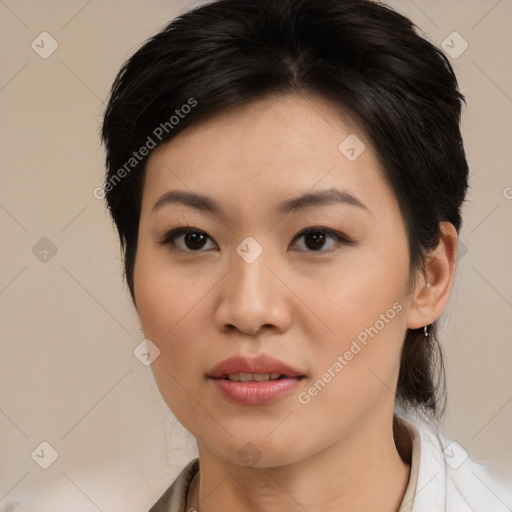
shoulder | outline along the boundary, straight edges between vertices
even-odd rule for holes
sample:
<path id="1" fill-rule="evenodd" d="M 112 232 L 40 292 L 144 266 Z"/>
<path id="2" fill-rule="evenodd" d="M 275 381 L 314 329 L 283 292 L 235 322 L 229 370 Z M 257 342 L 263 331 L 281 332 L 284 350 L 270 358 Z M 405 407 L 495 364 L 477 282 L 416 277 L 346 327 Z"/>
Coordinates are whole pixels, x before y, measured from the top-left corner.
<path id="1" fill-rule="evenodd" d="M 151 508 L 148 512 L 185 512 L 186 500 L 189 486 L 191 481 L 199 469 L 199 459 L 195 458 L 186 465 L 171 485 Z"/>
<path id="2" fill-rule="evenodd" d="M 415 433 L 420 439 L 420 452 L 418 478 L 412 512 L 431 512 L 435 511 L 460 512 L 510 512 L 512 505 L 512 482 L 507 482 L 488 466 L 477 462 L 471 458 L 467 450 L 460 444 L 445 434 L 441 430 L 417 417 L 399 412 L 400 417 L 412 429 L 416 429 Z"/>

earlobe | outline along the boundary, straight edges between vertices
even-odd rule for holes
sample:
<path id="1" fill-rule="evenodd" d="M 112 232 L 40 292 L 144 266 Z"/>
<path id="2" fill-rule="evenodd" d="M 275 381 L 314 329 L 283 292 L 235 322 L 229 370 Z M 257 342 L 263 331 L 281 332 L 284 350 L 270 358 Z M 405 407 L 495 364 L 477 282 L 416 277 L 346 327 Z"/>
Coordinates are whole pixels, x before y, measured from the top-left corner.
<path id="1" fill-rule="evenodd" d="M 434 322 L 443 312 L 448 301 L 453 281 L 456 266 L 457 250 L 457 233 L 455 228 L 450 222 L 442 222 L 440 226 L 441 236 L 437 247 L 426 256 L 425 272 L 417 280 L 407 317 L 407 326 L 411 329 L 421 328 Z"/>

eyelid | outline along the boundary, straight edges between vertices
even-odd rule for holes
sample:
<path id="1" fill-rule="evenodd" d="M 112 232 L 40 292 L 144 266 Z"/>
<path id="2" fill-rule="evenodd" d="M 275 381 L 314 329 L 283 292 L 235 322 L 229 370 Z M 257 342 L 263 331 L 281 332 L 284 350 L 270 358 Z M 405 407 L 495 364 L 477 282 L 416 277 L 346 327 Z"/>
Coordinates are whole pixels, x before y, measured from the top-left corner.
<path id="1" fill-rule="evenodd" d="M 298 233 L 295 238 L 306 235 L 312 232 L 324 232 L 329 235 L 333 235 L 338 238 L 342 240 L 348 244 L 352 244 L 356 241 L 344 234 L 344 233 L 334 229 L 321 226 L 310 226 L 312 227 L 305 228 Z"/>
<path id="2" fill-rule="evenodd" d="M 305 251 L 298 251 L 303 252 L 317 254 L 325 254 L 330 252 L 340 245 L 354 245 L 357 241 L 350 238 L 340 231 L 321 226 L 311 226 L 306 228 L 305 228 L 295 235 L 293 242 L 302 237 L 311 233 L 323 232 L 327 235 L 337 239 L 337 244 L 332 249 L 313 251 L 315 250 Z M 217 243 L 204 230 L 188 225 L 181 225 L 167 232 L 158 243 L 165 246 L 170 244 L 173 239 L 188 233 L 199 233 L 203 234 L 215 244 L 215 248 L 219 248 Z M 207 252 L 204 250 L 185 250 L 174 247 L 172 248 L 178 251 L 192 253 L 196 253 Z"/>
<path id="3" fill-rule="evenodd" d="M 337 243 L 329 249 L 314 251 L 315 250 L 303 251 L 298 251 L 301 252 L 318 255 L 326 255 L 338 249 L 340 245 L 353 245 L 357 242 L 346 235 L 340 231 L 322 226 L 312 226 L 302 230 L 294 237 L 293 241 L 300 239 L 302 237 L 311 233 L 323 232 L 327 236 L 337 239 Z"/>
<path id="4" fill-rule="evenodd" d="M 165 246 L 171 243 L 173 239 L 185 234 L 190 233 L 199 233 L 203 234 L 208 238 L 213 241 L 213 240 L 205 231 L 195 227 L 187 225 L 183 225 L 173 229 L 165 233 L 162 239 L 158 241 L 158 243 Z M 178 248 L 176 249 L 185 252 L 206 252 L 201 250 L 195 251 L 190 251 L 192 250 L 185 251 Z M 214 243 L 217 249 L 218 247 L 215 241 Z"/>

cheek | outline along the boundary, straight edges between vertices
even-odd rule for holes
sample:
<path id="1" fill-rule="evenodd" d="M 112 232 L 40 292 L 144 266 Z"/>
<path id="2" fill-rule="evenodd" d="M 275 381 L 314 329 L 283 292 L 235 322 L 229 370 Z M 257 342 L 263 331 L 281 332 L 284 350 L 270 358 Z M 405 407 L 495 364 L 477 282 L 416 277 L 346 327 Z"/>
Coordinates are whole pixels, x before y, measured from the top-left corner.
<path id="1" fill-rule="evenodd" d="M 187 317 L 194 314 L 196 305 L 201 301 L 208 289 L 208 284 L 201 280 L 195 272 L 184 273 L 179 266 L 173 265 L 165 250 L 159 247 L 155 248 L 151 242 L 143 237 L 138 248 L 134 271 L 134 286 L 137 303 L 137 311 L 145 327 L 145 332 L 152 335 L 155 343 L 160 344 L 164 347 L 168 339 L 172 338 L 175 332 L 179 331 L 180 325 Z"/>
<path id="2" fill-rule="evenodd" d="M 330 334 L 315 342 L 313 357 L 316 366 L 314 374 L 297 398 L 296 412 L 301 419 L 301 428 L 306 432 L 318 431 L 318 418 L 322 418 L 323 439 L 333 440 L 348 433 L 368 412 L 377 410 L 382 403 L 394 404 L 395 385 L 399 370 L 401 347 L 406 325 L 405 306 L 391 294 L 381 297 L 373 287 L 360 281 L 358 290 L 361 294 L 358 299 L 348 290 L 332 294 L 339 302 L 332 300 L 322 316 L 336 335 Z M 311 333 L 309 340 L 318 339 Z"/>
<path id="3" fill-rule="evenodd" d="M 189 279 L 163 262 L 161 256 L 153 253 L 141 244 L 136 260 L 134 274 L 134 285 L 137 302 L 137 310 L 144 329 L 145 336 L 159 348 L 160 354 L 152 364 L 152 369 L 162 393 L 166 399 L 180 393 L 177 383 L 189 380 L 192 375 L 200 371 L 201 351 L 199 344 L 204 342 L 204 324 L 199 319 L 205 295 L 209 287 L 196 279 Z M 191 339 L 200 343 L 190 343 Z"/>
<path id="4" fill-rule="evenodd" d="M 325 270 L 325 275 L 319 275 L 314 288 L 312 280 L 303 280 L 302 289 L 310 289 L 308 305 L 322 321 L 321 330 L 324 336 L 318 337 L 311 333 L 309 337 L 315 352 L 317 377 L 328 383 L 330 393 L 323 393 L 316 404 L 328 406 L 329 399 L 342 407 L 352 403 L 356 407 L 355 401 L 371 401 L 387 388 L 392 390 L 399 366 L 401 348 L 406 328 L 406 307 L 408 276 L 408 254 L 405 245 L 392 252 L 361 252 L 352 259 L 347 258 L 336 272 Z"/>
<path id="5" fill-rule="evenodd" d="M 377 322 L 380 328 L 385 321 L 385 328 L 381 331 L 402 328 L 402 319 L 397 319 L 398 309 L 405 309 L 408 279 L 408 253 L 400 248 L 396 251 L 358 250 L 349 254 L 339 263 L 325 265 L 313 276 L 304 274 L 294 287 L 300 291 L 306 305 L 322 320 L 324 337 L 323 342 L 331 339 L 333 343 L 342 345 Z M 397 301 L 401 306 L 392 307 Z"/>
<path id="6" fill-rule="evenodd" d="M 145 279 L 140 280 L 137 287 L 137 298 L 139 315 L 146 335 L 158 348 L 161 354 L 151 363 L 151 369 L 162 397 L 179 421 L 189 429 L 194 432 L 194 419 L 203 412 L 197 409 L 196 400 L 190 398 L 201 396 L 203 382 L 205 343 L 206 343 L 203 320 L 199 319 L 201 312 L 201 294 L 194 292 L 184 293 L 188 290 L 195 290 L 190 282 L 188 287 L 176 286 L 184 282 L 157 272 L 157 267 L 145 272 Z"/>

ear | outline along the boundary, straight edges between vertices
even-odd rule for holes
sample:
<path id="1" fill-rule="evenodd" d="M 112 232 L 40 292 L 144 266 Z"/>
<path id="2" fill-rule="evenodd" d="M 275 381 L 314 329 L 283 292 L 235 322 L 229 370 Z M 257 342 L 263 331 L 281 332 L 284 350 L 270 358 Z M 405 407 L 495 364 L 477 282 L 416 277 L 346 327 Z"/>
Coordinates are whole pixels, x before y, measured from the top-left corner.
<path id="1" fill-rule="evenodd" d="M 442 313 L 448 301 L 455 273 L 457 254 L 457 232 L 454 226 L 448 222 L 442 222 L 440 226 L 441 232 L 440 240 L 436 248 L 427 255 L 425 272 L 417 276 L 417 280 L 410 305 L 407 318 L 407 327 L 411 329 L 417 329 L 434 322 Z"/>

